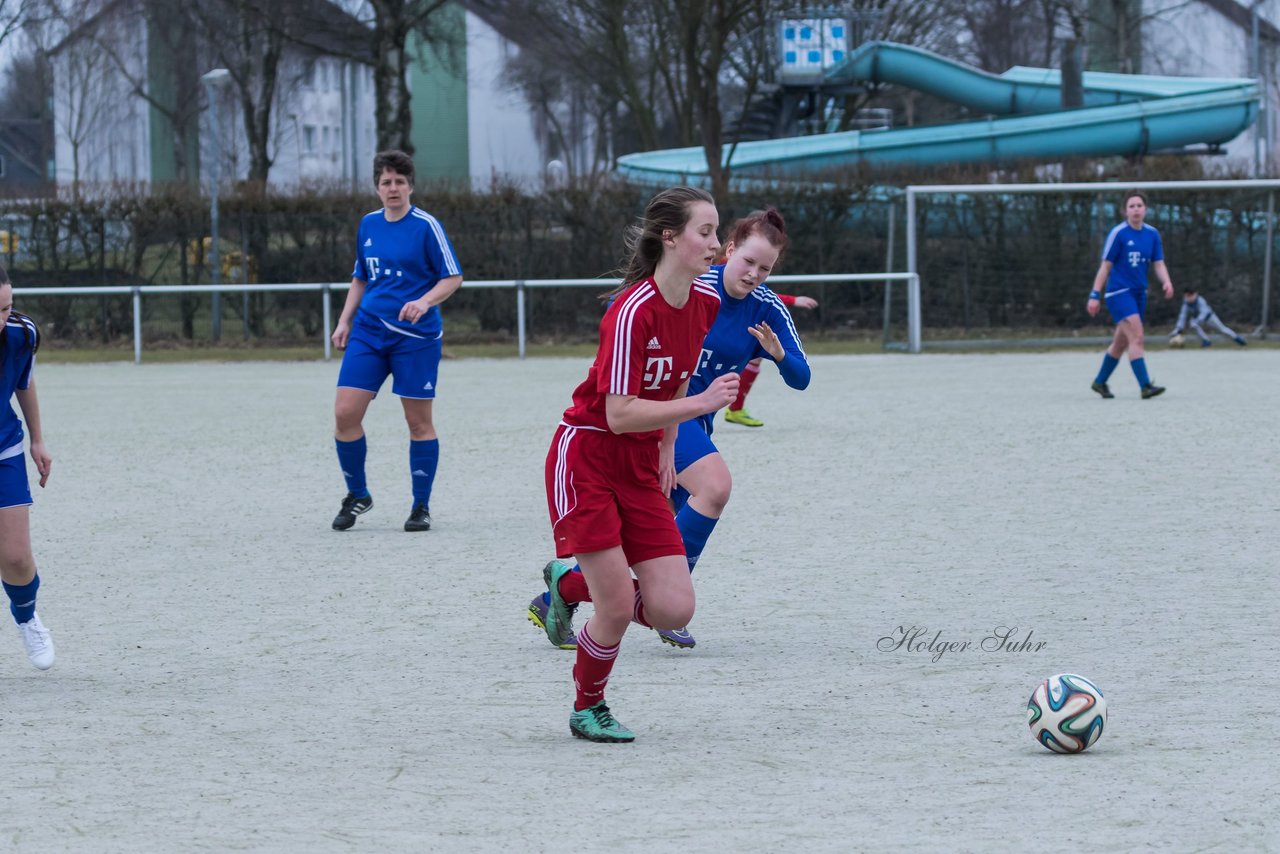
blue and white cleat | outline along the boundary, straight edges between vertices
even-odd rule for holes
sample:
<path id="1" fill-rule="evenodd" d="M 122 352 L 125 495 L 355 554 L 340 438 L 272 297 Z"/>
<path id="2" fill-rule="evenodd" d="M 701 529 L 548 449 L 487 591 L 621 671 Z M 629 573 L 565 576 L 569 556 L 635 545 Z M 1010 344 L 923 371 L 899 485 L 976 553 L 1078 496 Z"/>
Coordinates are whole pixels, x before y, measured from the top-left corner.
<path id="1" fill-rule="evenodd" d="M 678 629 L 655 629 L 660 639 L 667 644 L 680 649 L 692 649 L 697 643 L 686 626 Z"/>

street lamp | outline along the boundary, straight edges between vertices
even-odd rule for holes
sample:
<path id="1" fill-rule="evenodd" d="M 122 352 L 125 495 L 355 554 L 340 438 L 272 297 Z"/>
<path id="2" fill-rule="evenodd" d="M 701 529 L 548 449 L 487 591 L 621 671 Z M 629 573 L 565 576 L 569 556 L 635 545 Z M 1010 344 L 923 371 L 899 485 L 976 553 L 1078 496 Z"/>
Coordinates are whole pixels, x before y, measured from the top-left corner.
<path id="1" fill-rule="evenodd" d="M 231 79 L 231 73 L 225 68 L 216 68 L 200 76 L 204 86 L 210 113 L 210 122 L 212 126 L 213 152 L 210 174 L 211 194 L 211 246 L 210 251 L 211 283 L 215 285 L 220 284 L 220 271 L 218 201 L 220 178 L 220 132 L 216 94 L 217 90 L 229 83 Z M 221 294 L 215 290 L 212 295 L 212 336 L 214 341 L 220 340 L 221 326 Z"/>

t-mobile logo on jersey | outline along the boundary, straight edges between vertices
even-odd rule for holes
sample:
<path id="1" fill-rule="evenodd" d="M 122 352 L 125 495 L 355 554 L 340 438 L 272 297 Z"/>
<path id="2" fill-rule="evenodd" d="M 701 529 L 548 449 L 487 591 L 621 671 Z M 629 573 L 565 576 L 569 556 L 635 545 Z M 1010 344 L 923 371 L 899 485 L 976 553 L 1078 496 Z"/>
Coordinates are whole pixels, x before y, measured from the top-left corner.
<path id="1" fill-rule="evenodd" d="M 376 280 L 379 275 L 380 268 L 379 264 L 380 260 L 378 257 L 366 257 L 366 263 L 370 276 L 370 280 Z"/>
<path id="2" fill-rule="evenodd" d="M 658 390 L 662 383 L 672 377 L 673 357 L 649 357 L 647 363 L 643 379 L 647 384 L 645 388 L 651 390 Z"/>
<path id="3" fill-rule="evenodd" d="M 1128 253 L 1131 266 L 1134 267 L 1138 267 L 1142 259 L 1142 253 L 1138 251 L 1132 251 Z"/>
<path id="4" fill-rule="evenodd" d="M 707 367 L 710 359 L 713 354 L 712 350 L 705 348 L 703 348 L 700 355 L 697 366 L 694 372 L 695 375 L 700 375 L 703 368 Z"/>

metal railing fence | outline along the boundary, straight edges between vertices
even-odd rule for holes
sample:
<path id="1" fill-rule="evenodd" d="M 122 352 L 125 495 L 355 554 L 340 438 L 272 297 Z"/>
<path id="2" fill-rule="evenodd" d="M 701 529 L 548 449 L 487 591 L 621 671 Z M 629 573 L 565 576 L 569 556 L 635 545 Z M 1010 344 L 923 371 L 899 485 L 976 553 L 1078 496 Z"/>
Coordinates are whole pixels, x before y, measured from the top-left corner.
<path id="1" fill-rule="evenodd" d="M 15 296 L 47 297 L 104 295 L 131 296 L 134 362 L 141 364 L 143 351 L 142 300 L 147 295 L 188 295 L 204 293 L 315 292 L 321 295 L 323 322 L 322 331 L 324 360 L 332 359 L 332 292 L 349 290 L 350 282 L 329 283 L 262 284 L 90 286 L 14 288 Z M 921 333 L 919 276 L 914 273 L 869 273 L 857 274 L 784 275 L 770 277 L 769 285 L 833 283 L 883 283 L 904 282 L 907 287 L 908 322 L 907 327 L 907 350 L 917 354 L 921 348 Z M 514 288 L 516 293 L 518 354 L 521 359 L 526 357 L 528 330 L 526 291 L 531 288 L 592 287 L 604 290 L 618 283 L 616 279 L 581 279 L 497 280 L 464 281 L 463 288 Z"/>

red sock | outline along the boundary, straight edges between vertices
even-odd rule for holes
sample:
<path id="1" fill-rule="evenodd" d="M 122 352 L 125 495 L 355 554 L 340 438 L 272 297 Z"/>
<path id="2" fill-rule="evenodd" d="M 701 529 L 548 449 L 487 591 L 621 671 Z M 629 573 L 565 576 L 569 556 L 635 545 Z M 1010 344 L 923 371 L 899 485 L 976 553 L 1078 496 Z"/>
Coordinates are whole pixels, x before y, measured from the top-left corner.
<path id="1" fill-rule="evenodd" d="M 573 675 L 576 689 L 575 710 L 583 710 L 603 701 L 605 689 L 621 644 L 610 647 L 599 646 L 589 635 L 589 622 L 577 631 L 577 651 Z"/>
<path id="2" fill-rule="evenodd" d="M 635 586 L 635 591 L 633 615 L 633 621 L 647 628 L 652 628 L 651 624 L 646 621 L 644 606 L 637 579 L 632 579 Z"/>
<path id="3" fill-rule="evenodd" d="M 587 583 L 582 573 L 574 570 L 562 576 L 558 586 L 561 597 L 569 604 L 592 601 Z"/>
<path id="4" fill-rule="evenodd" d="M 733 411 L 738 411 L 742 410 L 745 404 L 745 400 L 754 382 L 759 375 L 760 369 L 758 365 L 749 362 L 740 375 L 740 383 L 738 395 L 734 402 L 728 408 Z"/>

